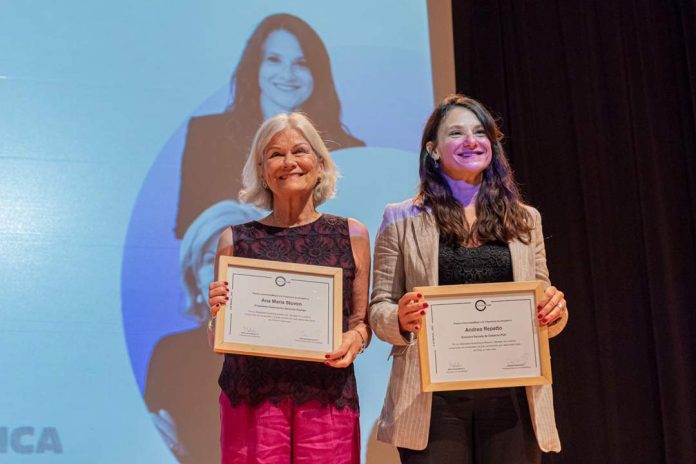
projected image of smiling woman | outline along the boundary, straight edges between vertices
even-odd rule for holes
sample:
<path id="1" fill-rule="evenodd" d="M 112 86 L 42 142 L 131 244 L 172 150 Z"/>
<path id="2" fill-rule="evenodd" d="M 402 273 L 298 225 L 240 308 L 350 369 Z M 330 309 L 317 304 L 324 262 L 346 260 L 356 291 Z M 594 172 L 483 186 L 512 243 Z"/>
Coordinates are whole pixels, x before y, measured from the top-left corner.
<path id="1" fill-rule="evenodd" d="M 268 117 L 281 112 L 290 112 L 299 107 L 309 98 L 312 92 L 314 83 L 312 74 L 308 67 L 301 47 L 296 37 L 283 29 L 272 32 L 268 37 L 264 45 L 263 60 L 259 69 L 260 104 L 264 116 Z"/>
<path id="2" fill-rule="evenodd" d="M 255 131 L 263 121 L 277 114 L 296 111 L 305 113 L 315 122 L 330 151 L 365 145 L 363 141 L 351 135 L 341 120 L 341 105 L 335 88 L 329 55 L 324 44 L 316 32 L 300 18 L 287 14 L 277 14 L 266 17 L 257 27 L 249 39 L 230 82 L 231 102 L 223 113 L 192 118 L 190 122 L 182 162 L 179 202 L 175 229 L 176 237 L 181 238 L 193 220 L 209 206 L 225 199 L 236 200 L 241 186 L 241 171 Z"/>

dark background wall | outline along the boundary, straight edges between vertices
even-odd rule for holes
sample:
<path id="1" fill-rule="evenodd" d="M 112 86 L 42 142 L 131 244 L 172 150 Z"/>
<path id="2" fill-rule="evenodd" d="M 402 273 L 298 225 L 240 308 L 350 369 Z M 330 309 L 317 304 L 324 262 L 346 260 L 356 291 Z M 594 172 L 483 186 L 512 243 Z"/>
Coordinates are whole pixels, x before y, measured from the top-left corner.
<path id="1" fill-rule="evenodd" d="M 544 458 L 548 463 L 696 463 L 696 224 L 696 10 L 694 2 L 672 0 L 598 1 L 453 0 L 452 4 L 458 91 L 477 98 L 501 116 L 507 150 L 527 200 L 542 211 L 552 281 L 567 294 L 571 318 L 568 328 L 552 345 L 557 416 L 564 452 Z"/>

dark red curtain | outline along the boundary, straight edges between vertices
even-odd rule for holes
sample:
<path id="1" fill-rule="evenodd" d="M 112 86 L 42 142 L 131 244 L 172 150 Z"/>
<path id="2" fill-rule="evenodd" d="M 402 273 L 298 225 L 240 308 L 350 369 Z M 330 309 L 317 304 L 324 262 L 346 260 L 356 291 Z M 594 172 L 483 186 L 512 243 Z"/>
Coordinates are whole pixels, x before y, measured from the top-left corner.
<path id="1" fill-rule="evenodd" d="M 458 91 L 479 99 L 502 117 L 508 153 L 527 200 L 542 211 L 552 281 L 566 293 L 572 318 L 565 332 L 552 342 L 556 413 L 563 444 L 562 454 L 545 456 L 548 463 L 696 463 L 696 8 L 693 1 L 453 0 L 453 17 Z"/>

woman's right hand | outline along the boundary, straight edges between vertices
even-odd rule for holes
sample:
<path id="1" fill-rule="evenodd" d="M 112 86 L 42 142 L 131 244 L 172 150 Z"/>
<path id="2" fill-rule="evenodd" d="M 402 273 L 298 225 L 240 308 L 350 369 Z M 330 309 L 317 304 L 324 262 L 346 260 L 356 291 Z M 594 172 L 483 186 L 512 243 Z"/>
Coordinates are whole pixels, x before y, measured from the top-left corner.
<path id="1" fill-rule="evenodd" d="M 224 281 L 216 281 L 211 283 L 209 287 L 209 301 L 210 311 L 211 317 L 215 317 L 220 308 L 229 300 L 229 295 L 228 282 Z"/>
<path id="2" fill-rule="evenodd" d="M 417 333 L 420 328 L 420 321 L 423 315 L 425 315 L 425 310 L 428 306 L 428 304 L 423 298 L 423 294 L 416 292 L 408 292 L 402 296 L 398 303 L 398 313 L 399 327 L 402 332 L 412 332 Z"/>

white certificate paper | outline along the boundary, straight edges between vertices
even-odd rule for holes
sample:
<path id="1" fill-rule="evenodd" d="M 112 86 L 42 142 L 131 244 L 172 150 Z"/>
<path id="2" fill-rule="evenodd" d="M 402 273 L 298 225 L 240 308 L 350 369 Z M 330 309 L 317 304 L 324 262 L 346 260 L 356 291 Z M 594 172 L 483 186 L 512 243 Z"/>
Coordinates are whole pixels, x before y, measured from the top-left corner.
<path id="1" fill-rule="evenodd" d="M 428 347 L 431 383 L 530 377 L 537 377 L 541 375 L 540 358 L 534 295 L 527 293 L 486 296 L 429 297 L 430 309 L 426 311 Z"/>
<path id="2" fill-rule="evenodd" d="M 233 343 L 260 345 L 287 349 L 321 351 L 327 353 L 333 351 L 334 312 L 333 308 L 334 278 L 330 276 L 308 275 L 232 266 L 227 268 L 227 280 L 230 284 L 230 300 L 225 309 L 224 343 Z"/>

